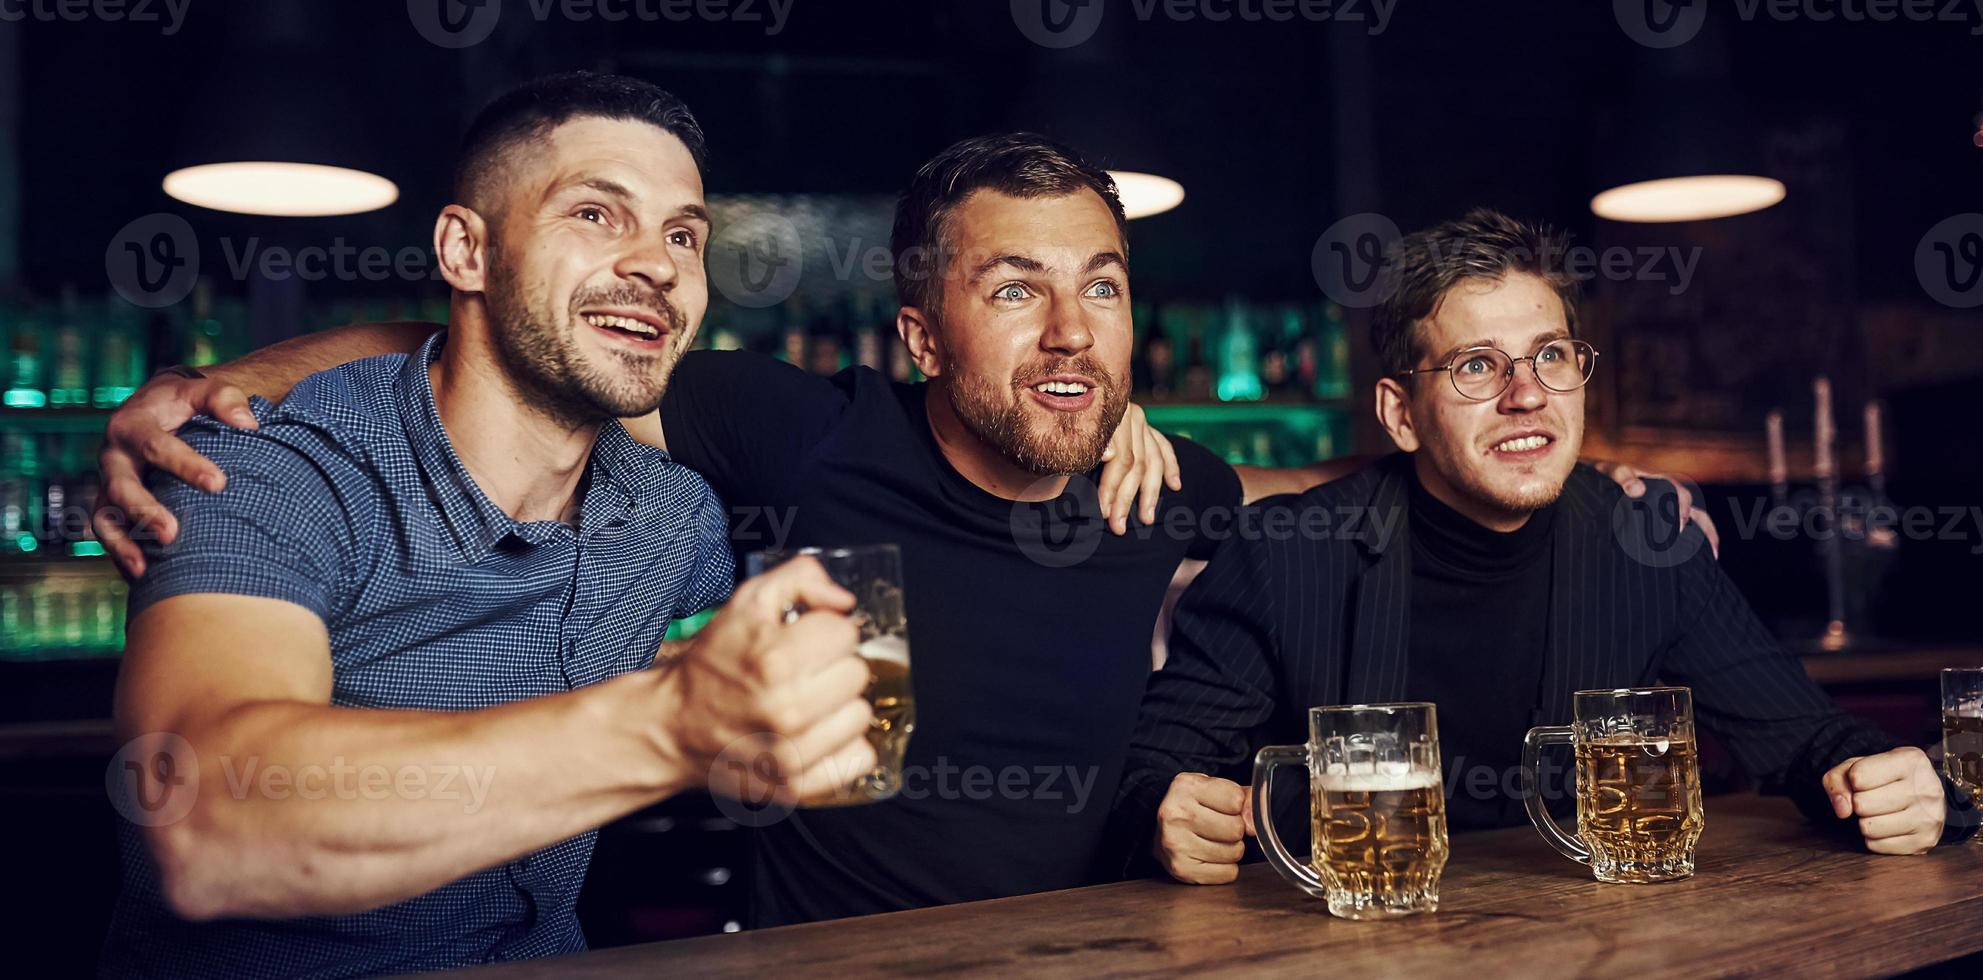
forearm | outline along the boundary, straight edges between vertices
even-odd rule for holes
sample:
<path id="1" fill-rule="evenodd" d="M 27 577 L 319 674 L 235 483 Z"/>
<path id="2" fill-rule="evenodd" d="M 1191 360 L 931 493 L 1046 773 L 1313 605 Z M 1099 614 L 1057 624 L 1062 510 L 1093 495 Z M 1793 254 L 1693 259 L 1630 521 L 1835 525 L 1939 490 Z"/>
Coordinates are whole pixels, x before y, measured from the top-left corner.
<path id="1" fill-rule="evenodd" d="M 352 325 L 316 332 L 277 343 L 226 363 L 205 369 L 205 373 L 242 389 L 246 393 L 279 402 L 302 378 L 347 362 L 381 354 L 412 352 L 443 325 L 410 321 L 384 323 Z"/>
<path id="2" fill-rule="evenodd" d="M 653 722 L 666 708 L 667 671 L 641 671 L 582 690 L 468 712 L 362 710 L 289 702 L 254 702 L 179 729 L 198 756 L 198 798 L 186 820 L 150 830 L 172 904 L 188 917 L 284 917 L 357 912 L 413 897 L 473 872 L 566 839 L 672 794 L 696 781 L 658 736 Z"/>
<path id="3" fill-rule="evenodd" d="M 1273 468 L 1240 465 L 1234 467 L 1241 480 L 1245 502 L 1250 503 L 1266 497 L 1284 494 L 1297 494 L 1364 469 L 1378 458 L 1374 456 L 1345 456 L 1297 467 Z"/>

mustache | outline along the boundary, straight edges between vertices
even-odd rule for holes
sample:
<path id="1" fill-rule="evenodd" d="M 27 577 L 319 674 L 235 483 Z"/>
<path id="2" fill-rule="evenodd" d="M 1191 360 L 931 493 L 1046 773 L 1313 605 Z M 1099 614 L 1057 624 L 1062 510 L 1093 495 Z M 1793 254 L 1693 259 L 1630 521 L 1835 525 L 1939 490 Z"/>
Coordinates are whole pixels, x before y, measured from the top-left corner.
<path id="1" fill-rule="evenodd" d="M 687 330 L 686 316 L 671 304 L 664 294 L 651 290 L 643 290 L 625 283 L 610 288 L 585 290 L 574 295 L 570 309 L 575 318 L 578 310 L 591 306 L 629 307 L 648 311 L 665 320 L 673 333 L 680 334 Z"/>
<path id="2" fill-rule="evenodd" d="M 1053 376 L 1065 374 L 1075 374 L 1092 378 L 1106 391 L 1114 391 L 1117 387 L 1117 380 L 1113 373 L 1097 359 L 1087 353 L 1073 358 L 1063 358 L 1029 366 L 1015 376 L 1014 387 L 1029 388 Z"/>

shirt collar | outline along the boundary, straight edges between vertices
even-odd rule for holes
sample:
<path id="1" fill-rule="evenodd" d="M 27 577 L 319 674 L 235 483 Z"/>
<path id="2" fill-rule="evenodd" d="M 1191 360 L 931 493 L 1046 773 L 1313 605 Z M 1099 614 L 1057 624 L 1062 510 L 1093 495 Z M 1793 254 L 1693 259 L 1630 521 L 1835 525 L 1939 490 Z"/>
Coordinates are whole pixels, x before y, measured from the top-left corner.
<path id="1" fill-rule="evenodd" d="M 439 331 L 407 358 L 398 378 L 395 397 L 417 466 L 461 561 L 473 563 L 486 557 L 510 535 L 530 544 L 542 543 L 558 530 L 556 521 L 521 522 L 508 515 L 481 491 L 457 455 L 439 415 L 429 370 L 445 343 L 447 331 Z M 627 517 L 655 477 L 653 466 L 642 466 L 644 454 L 660 454 L 634 441 L 616 420 L 603 425 L 589 457 L 578 520 L 585 527 Z"/>

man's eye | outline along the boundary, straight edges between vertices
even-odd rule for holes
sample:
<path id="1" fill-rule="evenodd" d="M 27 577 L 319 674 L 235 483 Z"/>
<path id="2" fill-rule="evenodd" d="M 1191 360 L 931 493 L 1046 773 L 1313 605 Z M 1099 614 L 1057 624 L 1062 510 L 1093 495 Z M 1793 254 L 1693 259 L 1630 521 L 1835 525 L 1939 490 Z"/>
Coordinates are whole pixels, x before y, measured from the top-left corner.
<path id="1" fill-rule="evenodd" d="M 1562 359 L 1564 355 L 1559 345 L 1552 344 L 1546 347 L 1537 355 L 1537 359 L 1546 363 L 1554 362 Z"/>
<path id="2" fill-rule="evenodd" d="M 1475 356 L 1464 361 L 1457 369 L 1464 373 L 1477 374 L 1488 373 L 1491 369 L 1491 365 L 1485 356 Z"/>
<path id="3" fill-rule="evenodd" d="M 1091 288 L 1094 295 L 1100 298 L 1118 298 L 1121 294 L 1120 288 L 1113 282 L 1106 280 L 1102 280 L 1095 283 Z"/>
<path id="4" fill-rule="evenodd" d="M 586 207 L 578 210 L 575 215 L 582 220 L 595 223 L 604 223 L 606 216 L 604 210 L 596 207 Z"/>
<path id="5" fill-rule="evenodd" d="M 692 249 L 696 246 L 698 239 L 693 231 L 686 229 L 677 229 L 669 235 L 669 240 L 679 246 Z"/>
<path id="6" fill-rule="evenodd" d="M 1001 287 L 994 293 L 994 299 L 1010 302 L 1017 302 L 1026 298 L 1027 294 L 1025 287 L 1015 282 Z"/>

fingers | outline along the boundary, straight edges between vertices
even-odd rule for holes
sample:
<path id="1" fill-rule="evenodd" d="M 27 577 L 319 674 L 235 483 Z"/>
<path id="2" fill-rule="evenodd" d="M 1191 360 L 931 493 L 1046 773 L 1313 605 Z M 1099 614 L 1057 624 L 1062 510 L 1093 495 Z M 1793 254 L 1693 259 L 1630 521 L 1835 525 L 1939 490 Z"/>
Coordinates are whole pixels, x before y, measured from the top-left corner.
<path id="1" fill-rule="evenodd" d="M 1121 500 L 1125 483 L 1129 481 L 1136 464 L 1134 449 L 1113 450 L 1126 444 L 1123 428 L 1119 427 L 1110 444 L 1112 454 L 1104 464 L 1097 488 L 1097 495 L 1102 515 L 1114 533 L 1120 535 L 1126 533 L 1127 503 Z M 1134 494 L 1134 485 L 1130 485 L 1129 492 Z"/>
<path id="2" fill-rule="evenodd" d="M 1248 786 L 1242 788 L 1245 794 L 1242 818 L 1245 824 L 1245 831 L 1248 836 L 1258 836 L 1255 818 L 1252 789 Z"/>
<path id="3" fill-rule="evenodd" d="M 1165 483 L 1173 492 L 1182 490 L 1181 469 L 1173 446 L 1168 436 L 1156 430 L 1151 429 L 1160 453 L 1164 460 Z"/>
<path id="4" fill-rule="evenodd" d="M 1695 507 L 1690 512 L 1693 523 L 1698 527 L 1706 538 L 1711 547 L 1711 552 L 1718 560 L 1719 556 L 1719 539 L 1718 530 L 1708 513 L 1703 508 Z"/>
<path id="5" fill-rule="evenodd" d="M 855 601 L 853 594 L 834 582 L 815 558 L 803 555 L 787 561 L 765 573 L 748 580 L 741 589 L 731 606 L 741 606 L 740 613 L 760 621 L 779 622 L 788 610 L 795 608 L 825 609 L 844 613 L 852 609 Z"/>
<path id="6" fill-rule="evenodd" d="M 1141 457 L 1143 462 L 1137 496 L 1141 501 L 1140 518 L 1145 526 L 1155 525 L 1160 495 L 1164 487 L 1166 474 L 1163 453 L 1157 446 L 1165 441 L 1159 434 L 1146 429 Z"/>
<path id="7" fill-rule="evenodd" d="M 1198 778 L 1182 784 L 1196 801 L 1221 814 L 1240 816 L 1245 812 L 1249 795 L 1244 788 L 1229 780 L 1197 774 L 1184 774 Z"/>
<path id="8" fill-rule="evenodd" d="M 873 721 L 873 713 L 868 701 L 858 697 L 842 702 L 838 707 L 791 740 L 802 766 L 833 758 L 855 741 L 864 742 Z M 863 768 L 846 771 L 840 785 L 847 785 L 874 765 L 871 760 Z"/>
<path id="9" fill-rule="evenodd" d="M 1636 498 L 1642 496 L 1646 490 L 1641 473 L 1628 464 L 1614 461 L 1599 461 L 1592 464 L 1594 468 L 1614 480 L 1625 492 L 1630 497 Z"/>
<path id="10" fill-rule="evenodd" d="M 92 525 L 98 539 L 117 566 L 133 578 L 143 577 L 146 567 L 142 552 L 125 533 L 117 516 L 119 512 L 111 508 L 101 508 L 92 516 Z"/>
<path id="11" fill-rule="evenodd" d="M 1925 853 L 1938 843 L 1942 828 L 1940 814 L 1932 815 L 1912 810 L 1904 812 L 1860 819 L 1859 827 L 1869 852 L 1900 855 Z"/>
<path id="12" fill-rule="evenodd" d="M 194 486 L 209 492 L 219 492 L 225 487 L 225 475 L 215 463 L 200 454 L 172 433 L 160 431 L 149 435 L 139 446 L 140 455 L 152 467 L 163 470 Z"/>
<path id="13" fill-rule="evenodd" d="M 221 382 L 214 382 L 208 392 L 203 405 L 198 406 L 207 415 L 238 428 L 257 429 L 258 425 L 247 396 L 240 388 Z"/>
<path id="14" fill-rule="evenodd" d="M 1170 874 L 1179 881 L 1188 884 L 1211 885 L 1229 884 L 1236 880 L 1239 868 L 1237 860 L 1229 862 L 1205 862 L 1190 858 L 1180 858 L 1175 864 L 1167 868 Z"/>
<path id="15" fill-rule="evenodd" d="M 1846 778 L 1847 771 L 1864 757 L 1852 757 L 1836 765 L 1825 773 L 1821 780 L 1821 784 L 1831 802 L 1835 816 L 1842 819 L 1852 816 L 1851 790 Z"/>
<path id="16" fill-rule="evenodd" d="M 1674 488 L 1676 495 L 1676 508 L 1680 516 L 1680 524 L 1684 527 L 1690 517 L 1697 509 L 1691 492 L 1684 481 L 1670 478 L 1667 482 Z"/>
<path id="17" fill-rule="evenodd" d="M 863 774 L 872 771 L 878 762 L 876 752 L 866 739 L 856 737 L 830 755 L 808 766 L 791 782 L 796 799 L 807 800 L 823 797 L 838 797 Z"/>
<path id="18" fill-rule="evenodd" d="M 799 616 L 789 625 L 773 627 L 776 631 L 757 652 L 754 664 L 758 680 L 768 687 L 800 683 L 814 674 L 833 669 L 843 670 L 859 668 L 862 678 L 866 675 L 865 661 L 853 655 L 859 639 L 859 630 L 852 620 L 842 614 L 828 611 L 810 611 Z M 786 730 L 795 730 L 799 725 L 791 725 Z"/>
<path id="19" fill-rule="evenodd" d="M 1875 818 L 1904 811 L 1918 802 L 1918 795 L 1907 781 L 1898 781 L 1869 790 L 1855 793 L 1852 800 L 1854 813 L 1863 819 Z"/>
<path id="20" fill-rule="evenodd" d="M 1907 747 L 1860 758 L 1845 772 L 1846 782 L 1855 795 L 1905 780 L 1911 775 L 1917 766 L 1929 766 L 1925 754 L 1918 749 Z"/>

